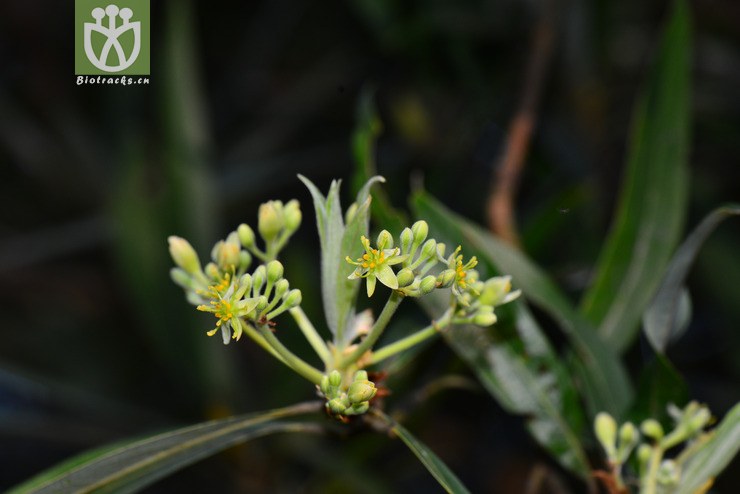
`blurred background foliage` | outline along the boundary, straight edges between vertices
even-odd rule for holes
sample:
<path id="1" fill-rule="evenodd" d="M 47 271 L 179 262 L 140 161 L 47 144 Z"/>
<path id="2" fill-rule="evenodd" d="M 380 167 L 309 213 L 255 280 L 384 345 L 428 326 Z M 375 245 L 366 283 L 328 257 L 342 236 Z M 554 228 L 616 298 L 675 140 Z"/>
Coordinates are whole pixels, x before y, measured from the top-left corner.
<path id="1" fill-rule="evenodd" d="M 553 31 L 552 57 L 544 77 L 538 116 L 516 204 L 522 248 L 577 299 L 584 290 L 611 221 L 619 188 L 632 109 L 652 59 L 669 1 L 394 1 L 386 0 L 234 2 L 152 1 L 152 73 L 149 87 L 74 85 L 72 3 L 7 1 L 0 4 L 0 291 L 0 490 L 82 450 L 124 437 L 224 415 L 281 406 L 312 396 L 312 389 L 249 343 L 225 347 L 203 336 L 213 321 L 189 307 L 168 277 L 167 234 L 186 236 L 201 252 L 241 222 L 255 223 L 258 204 L 269 199 L 300 199 L 306 220 L 283 257 L 292 285 L 303 288 L 305 311 L 316 321 L 322 320 L 317 277 L 319 253 L 309 196 L 295 175 L 302 172 L 325 190 L 331 178 L 344 178 L 347 194 L 353 173 L 351 137 L 361 92 L 372 87 L 383 127 L 376 149 L 377 171 L 389 180 L 384 188 L 394 206 L 406 210 L 409 190 L 420 183 L 455 211 L 484 224 L 489 184 L 524 86 L 534 28 L 543 18 Z M 522 419 L 506 415 L 444 344 L 437 342 L 391 376 L 389 408 L 406 410 L 409 426 L 476 492 L 553 492 L 579 487 L 526 435 Z M 184 485 L 222 492 L 423 492 L 436 488 L 433 480 L 402 446 L 360 430 L 347 432 L 360 439 L 285 437 L 267 438 L 206 461 L 152 487 L 150 492 L 180 492 Z M 740 4 L 731 0 L 690 1 L 694 29 L 689 227 L 720 203 L 740 198 L 737 164 L 740 144 Z M 668 353 L 687 383 L 689 393 L 721 416 L 740 399 L 740 306 L 738 298 L 740 227 L 731 219 L 707 241 L 689 278 L 694 317 L 686 334 Z M 649 351 L 644 338 L 625 353 L 633 377 L 642 371 Z M 428 394 L 418 391 L 443 374 L 453 374 L 452 390 Z M 740 474 L 730 469 L 716 486 L 719 493 L 740 485 Z M 281 335 L 290 347 L 309 349 L 287 322 Z M 410 305 L 396 326 L 424 317 Z"/>

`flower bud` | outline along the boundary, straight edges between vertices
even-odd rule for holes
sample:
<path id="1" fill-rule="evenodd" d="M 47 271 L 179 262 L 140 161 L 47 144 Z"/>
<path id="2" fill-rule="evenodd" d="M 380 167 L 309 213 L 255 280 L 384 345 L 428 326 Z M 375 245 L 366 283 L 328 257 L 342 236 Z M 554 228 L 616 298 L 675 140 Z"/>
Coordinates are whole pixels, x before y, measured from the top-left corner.
<path id="1" fill-rule="evenodd" d="M 284 217 L 285 227 L 288 231 L 292 233 L 298 229 L 301 223 L 302 219 L 302 215 L 299 202 L 297 200 L 293 199 L 286 204 L 284 208 Z"/>
<path id="2" fill-rule="evenodd" d="M 258 229 L 264 240 L 269 242 L 277 236 L 284 226 L 283 204 L 279 201 L 270 201 L 260 205 L 258 213 Z"/>
<path id="3" fill-rule="evenodd" d="M 499 305 L 506 295 L 510 292 L 511 288 L 510 276 L 500 276 L 491 278 L 485 282 L 484 288 L 481 291 L 479 299 L 482 304 L 494 306 Z"/>
<path id="4" fill-rule="evenodd" d="M 432 292 L 436 288 L 437 284 L 436 277 L 433 275 L 428 275 L 421 280 L 419 288 L 422 295 L 424 295 Z"/>
<path id="5" fill-rule="evenodd" d="M 244 295 L 249 292 L 252 286 L 252 278 L 250 274 L 245 274 L 240 277 L 238 282 L 239 288 L 235 294 L 236 299 L 241 299 Z"/>
<path id="6" fill-rule="evenodd" d="M 353 377 L 353 381 L 365 381 L 369 379 L 369 377 L 367 371 L 363 370 L 358 370 Z"/>
<path id="7" fill-rule="evenodd" d="M 252 277 L 253 291 L 253 295 L 258 295 L 261 291 L 263 285 L 264 285 L 266 277 L 266 270 L 264 265 L 261 265 L 253 272 Z"/>
<path id="8" fill-rule="evenodd" d="M 366 380 L 361 380 L 359 381 L 354 381 L 350 386 L 348 390 L 348 398 L 352 404 L 359 404 L 367 401 L 374 397 L 377 391 L 377 390 L 373 382 Z"/>
<path id="9" fill-rule="evenodd" d="M 439 273 L 437 277 L 437 281 L 441 288 L 448 288 L 452 285 L 455 280 L 456 276 L 456 272 L 451 269 L 447 269 Z"/>
<path id="10" fill-rule="evenodd" d="M 289 308 L 295 307 L 301 304 L 302 300 L 302 292 L 298 289 L 291 289 L 284 298 L 284 304 Z"/>
<path id="11" fill-rule="evenodd" d="M 379 234 L 377 238 L 377 245 L 379 250 L 388 249 L 393 248 L 394 242 L 393 236 L 388 231 L 384 229 Z"/>
<path id="12" fill-rule="evenodd" d="M 262 311 L 267 307 L 269 303 L 268 299 L 264 295 L 260 295 L 257 299 L 257 304 L 255 308 L 256 311 L 258 312 Z"/>
<path id="13" fill-rule="evenodd" d="M 421 257 L 427 259 L 431 258 L 436 257 L 436 241 L 433 239 L 428 239 L 424 244 L 421 251 Z"/>
<path id="14" fill-rule="evenodd" d="M 688 422 L 689 434 L 693 434 L 701 430 L 708 424 L 711 419 L 711 412 L 705 407 L 700 408 Z"/>
<path id="15" fill-rule="evenodd" d="M 178 236 L 168 236 L 169 250 L 172 258 L 175 263 L 185 271 L 189 273 L 194 274 L 201 271 L 201 266 L 196 252 L 188 241 Z"/>
<path id="16" fill-rule="evenodd" d="M 326 403 L 327 408 L 333 413 L 338 415 L 344 413 L 347 408 L 347 404 L 346 404 L 339 398 L 335 398 Z"/>
<path id="17" fill-rule="evenodd" d="M 400 246 L 402 254 L 409 254 L 413 240 L 413 233 L 409 227 L 403 229 L 400 235 Z"/>
<path id="18" fill-rule="evenodd" d="M 288 292 L 289 288 L 289 283 L 287 279 L 281 278 L 275 285 L 275 298 L 277 299 L 281 298 Z"/>
<path id="19" fill-rule="evenodd" d="M 337 370 L 333 370 L 329 375 L 329 379 L 330 385 L 334 387 L 338 387 L 341 385 L 342 377 L 341 373 Z"/>
<path id="20" fill-rule="evenodd" d="M 652 448 L 650 445 L 642 443 L 637 449 L 636 455 L 638 462 L 640 470 L 641 471 L 645 470 L 652 454 Z"/>
<path id="21" fill-rule="evenodd" d="M 249 252 L 245 250 L 241 250 L 239 253 L 239 272 L 243 272 L 248 269 L 251 264 L 252 260 L 252 256 Z"/>
<path id="22" fill-rule="evenodd" d="M 405 268 L 400 270 L 397 274 L 398 286 L 402 288 L 410 285 L 415 280 L 415 276 L 412 270 L 408 268 Z"/>
<path id="23" fill-rule="evenodd" d="M 497 321 L 497 317 L 493 311 L 484 311 L 479 310 L 475 315 L 473 319 L 473 323 L 479 326 L 485 327 L 493 325 Z"/>
<path id="24" fill-rule="evenodd" d="M 284 269 L 282 262 L 275 260 L 269 262 L 266 266 L 266 276 L 268 283 L 273 284 L 283 277 Z"/>
<path id="25" fill-rule="evenodd" d="M 231 270 L 239 264 L 240 254 L 240 244 L 227 241 L 220 241 L 216 244 L 214 260 L 222 270 Z"/>
<path id="26" fill-rule="evenodd" d="M 615 446 L 617 427 L 616 422 L 612 416 L 605 412 L 601 412 L 597 414 L 594 423 L 594 431 L 598 440 L 604 449 L 609 460 L 612 461 L 616 458 L 616 450 Z"/>
<path id="27" fill-rule="evenodd" d="M 344 415 L 361 415 L 367 412 L 369 408 L 369 402 L 363 402 L 359 403 L 353 404 L 344 411 Z"/>
<path id="28" fill-rule="evenodd" d="M 325 396 L 329 393 L 329 389 L 330 385 L 329 377 L 327 375 L 323 375 L 321 379 L 319 386 L 321 393 Z"/>
<path id="29" fill-rule="evenodd" d="M 421 245 L 427 237 L 428 233 L 428 225 L 426 221 L 421 220 L 414 223 L 411 228 L 413 236 L 413 243 L 417 245 Z"/>
<path id="30" fill-rule="evenodd" d="M 255 241 L 255 237 L 254 233 L 252 229 L 249 225 L 242 223 L 237 227 L 237 232 L 241 245 L 247 248 L 254 246 Z"/>
<path id="31" fill-rule="evenodd" d="M 652 439 L 659 440 L 663 438 L 664 432 L 662 427 L 659 422 L 654 419 L 648 419 L 643 421 L 641 425 L 641 429 L 644 434 Z"/>
<path id="32" fill-rule="evenodd" d="M 619 442 L 617 460 L 620 463 L 624 463 L 627 459 L 633 449 L 639 441 L 640 435 L 635 426 L 630 422 L 626 422 L 619 428 Z"/>
<path id="33" fill-rule="evenodd" d="M 220 273 L 218 267 L 215 263 L 211 262 L 205 266 L 205 273 L 210 279 L 215 280 L 219 279 L 220 277 Z"/>

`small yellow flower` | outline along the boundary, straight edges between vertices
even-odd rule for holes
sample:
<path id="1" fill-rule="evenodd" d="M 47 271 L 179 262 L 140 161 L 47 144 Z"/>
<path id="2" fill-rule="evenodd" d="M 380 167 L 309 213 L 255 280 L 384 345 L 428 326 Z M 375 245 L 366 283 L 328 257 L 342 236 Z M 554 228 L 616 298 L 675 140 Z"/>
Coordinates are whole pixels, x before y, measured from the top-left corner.
<path id="1" fill-rule="evenodd" d="M 470 288 L 471 278 L 469 273 L 478 263 L 477 259 L 474 255 L 467 263 L 463 263 L 463 256 L 460 252 L 462 246 L 458 246 L 452 255 L 448 259 L 448 268 L 455 271 L 455 279 L 452 288 L 453 292 L 457 295 L 461 295 Z"/>
<path id="2" fill-rule="evenodd" d="M 368 297 L 373 295 L 376 284 L 376 280 L 379 280 L 385 285 L 392 289 L 396 289 L 399 287 L 397 277 L 391 266 L 403 262 L 407 256 L 403 255 L 399 255 L 400 249 L 396 248 L 392 249 L 383 249 L 384 245 L 379 245 L 377 249 L 371 247 L 369 239 L 362 235 L 361 241 L 366 252 L 354 262 L 348 255 L 345 261 L 358 267 L 354 271 L 348 278 L 350 279 L 367 278 L 367 291 Z"/>
<path id="3" fill-rule="evenodd" d="M 211 313 L 217 318 L 216 327 L 206 333 L 212 337 L 220 328 L 224 344 L 228 344 L 230 338 L 239 340 L 243 332 L 243 322 L 241 318 L 247 316 L 255 309 L 259 302 L 257 298 L 243 298 L 247 287 L 240 285 L 239 278 L 235 277 L 231 278 L 227 275 L 217 284 L 209 287 L 207 294 L 210 299 L 209 303 L 196 306 L 197 310 Z"/>

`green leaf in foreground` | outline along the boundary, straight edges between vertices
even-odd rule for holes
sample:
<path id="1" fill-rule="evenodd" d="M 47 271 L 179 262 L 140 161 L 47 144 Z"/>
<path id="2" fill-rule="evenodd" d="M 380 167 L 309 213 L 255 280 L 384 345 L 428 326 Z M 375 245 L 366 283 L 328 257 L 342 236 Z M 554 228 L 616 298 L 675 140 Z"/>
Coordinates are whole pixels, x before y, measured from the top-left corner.
<path id="1" fill-rule="evenodd" d="M 583 298 L 582 310 L 590 322 L 599 326 L 599 334 L 619 350 L 624 350 L 632 341 L 637 332 L 642 314 L 654 295 L 669 259 L 679 241 L 687 208 L 690 89 L 690 48 L 691 44 L 689 12 L 684 0 L 678 0 L 671 18 L 665 30 L 656 63 L 647 85 L 635 109 L 626 173 L 616 215 L 596 268 L 594 282 Z"/>
<path id="2" fill-rule="evenodd" d="M 574 310 L 565 296 L 543 271 L 523 254 L 482 229 L 448 210 L 425 192 L 417 192 L 411 200 L 417 217 L 425 219 L 437 238 L 446 241 L 464 239 L 466 248 L 471 248 L 469 255 L 474 254 L 502 272 L 511 275 L 513 283 L 521 289 L 525 298 L 545 311 L 557 322 L 568 337 L 575 355 L 573 365 L 578 379 L 582 382 L 584 396 L 593 416 L 600 411 L 607 411 L 617 417 L 626 409 L 632 398 L 633 391 L 625 370 L 617 354 L 604 343 L 584 319 Z"/>
<path id="3" fill-rule="evenodd" d="M 680 329 L 680 303 L 683 284 L 696 256 L 706 239 L 723 220 L 734 215 L 740 215 L 740 205 L 729 205 L 715 209 L 701 222 L 675 253 L 668 267 L 660 287 L 652 303 L 644 315 L 644 330 L 648 340 L 657 353 L 664 353 L 669 342 Z"/>
<path id="4" fill-rule="evenodd" d="M 470 493 L 467 489 L 450 469 L 425 445 L 413 436 L 410 432 L 397 422 L 387 415 L 377 409 L 373 409 L 371 413 L 383 421 L 391 433 L 400 438 L 421 462 L 444 489 L 449 493 Z"/>
<path id="5" fill-rule="evenodd" d="M 284 422 L 279 419 L 315 412 L 322 408 L 322 402 L 309 402 L 275 410 L 208 422 L 125 443 L 119 447 L 107 447 L 83 454 L 12 489 L 8 494 L 66 493 L 70 492 L 85 493 L 117 493 L 134 492 L 186 466 L 241 442 L 279 432 L 316 432 L 321 430 L 316 424 L 297 422 Z"/>
<path id="6" fill-rule="evenodd" d="M 724 470 L 740 449 L 740 404 L 736 404 L 728 413 L 717 428 L 712 432 L 712 436 L 686 464 L 683 469 L 681 484 L 675 494 L 693 494 L 698 491 L 700 487 Z"/>

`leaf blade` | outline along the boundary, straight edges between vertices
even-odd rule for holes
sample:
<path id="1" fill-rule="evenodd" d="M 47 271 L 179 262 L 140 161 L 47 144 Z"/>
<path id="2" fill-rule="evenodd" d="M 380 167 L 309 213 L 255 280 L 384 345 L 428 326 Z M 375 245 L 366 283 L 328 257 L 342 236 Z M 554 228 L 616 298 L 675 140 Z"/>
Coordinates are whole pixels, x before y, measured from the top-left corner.
<path id="1" fill-rule="evenodd" d="M 400 424 L 387 415 L 378 410 L 374 410 L 374 415 L 378 417 L 389 426 L 391 432 L 401 439 L 427 469 L 430 473 L 445 490 L 447 492 L 453 494 L 469 494 L 468 490 L 451 470 L 446 466 L 443 461 L 425 445 Z"/>
<path id="2" fill-rule="evenodd" d="M 106 447 L 85 455 L 83 463 L 65 462 L 71 466 L 50 479 L 43 473 L 9 491 L 16 494 L 25 493 L 38 494 L 64 492 L 130 492 L 150 484 L 174 471 L 243 441 L 282 431 L 310 430 L 310 426 L 297 422 L 282 422 L 282 418 L 314 412 L 321 408 L 321 402 L 310 402 L 271 411 L 230 418 L 198 424 L 126 443 L 120 447 L 113 449 Z M 96 451 L 101 453 L 91 458 Z"/>
<path id="3" fill-rule="evenodd" d="M 611 344 L 622 350 L 634 339 L 642 313 L 658 287 L 658 280 L 679 240 L 687 208 L 688 184 L 690 65 L 689 54 L 690 38 L 689 13 L 684 1 L 679 0 L 664 32 L 657 62 L 645 91 L 636 106 L 624 185 L 615 219 L 597 264 L 595 281 L 584 296 L 581 308 L 588 320 L 599 325 L 599 333 Z"/>
<path id="4" fill-rule="evenodd" d="M 663 354 L 672 336 L 676 334 L 680 325 L 680 306 L 683 284 L 695 259 L 705 241 L 718 225 L 727 218 L 740 215 L 740 205 L 731 204 L 716 209 L 706 216 L 681 245 L 674 255 L 669 264 L 660 286 L 651 304 L 648 308 L 643 317 L 645 335 L 656 352 Z"/>

